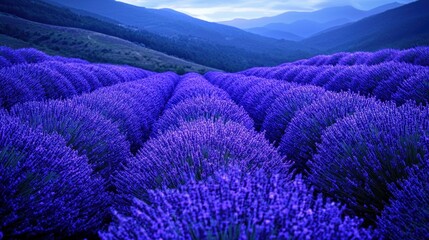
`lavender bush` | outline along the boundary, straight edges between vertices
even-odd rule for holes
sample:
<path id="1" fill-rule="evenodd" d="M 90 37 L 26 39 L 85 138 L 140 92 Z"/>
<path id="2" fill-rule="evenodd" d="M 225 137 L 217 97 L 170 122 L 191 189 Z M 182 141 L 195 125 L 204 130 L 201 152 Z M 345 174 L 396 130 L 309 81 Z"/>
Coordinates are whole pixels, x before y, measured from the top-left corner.
<path id="1" fill-rule="evenodd" d="M 417 65 L 425 66 L 429 66 L 429 47 L 418 47 L 410 49 L 401 51 L 397 56 L 395 59 L 396 61 L 414 64 Z"/>
<path id="2" fill-rule="evenodd" d="M 238 104 L 244 107 L 244 108 L 254 120 L 257 130 L 261 127 L 265 117 L 265 111 L 260 108 L 265 96 L 270 95 L 272 91 L 283 84 L 279 81 L 269 80 L 264 80 L 252 86 L 243 96 L 241 100 Z"/>
<path id="3" fill-rule="evenodd" d="M 377 222 L 380 233 L 387 239 L 397 240 L 402 239 L 425 239 L 429 238 L 429 212 L 428 208 L 429 204 L 429 160 L 427 159 L 423 163 L 421 167 L 412 166 L 407 171 L 408 178 L 404 180 L 400 181 L 398 185 L 394 184 L 390 185 L 390 190 L 392 193 L 392 197 L 390 202 L 383 211 Z"/>
<path id="4" fill-rule="evenodd" d="M 29 78 L 19 71 L 21 69 L 14 67 L 4 68 L 0 69 L 0 81 L 2 85 L 0 89 L 0 98 L 2 98 L 2 107 L 8 109 L 14 105 L 18 103 L 29 101 L 39 101 L 45 99 L 46 94 L 44 89 L 40 83 L 37 79 Z"/>
<path id="5" fill-rule="evenodd" d="M 82 156 L 86 156 L 94 172 L 103 177 L 106 181 L 106 185 L 110 185 L 111 174 L 116 170 L 120 169 L 121 165 L 125 163 L 126 159 L 131 156 L 129 151 L 130 147 L 124 136 L 119 131 L 116 125 L 107 120 L 98 114 L 82 106 L 75 105 L 69 101 L 64 102 L 56 101 L 48 102 L 32 102 L 14 106 L 11 111 L 11 114 L 18 117 L 24 122 L 34 128 L 40 128 L 49 133 L 55 133 L 60 135 L 66 140 L 66 145 L 75 150 Z"/>
<path id="6" fill-rule="evenodd" d="M 329 82 L 340 72 L 347 67 L 343 66 L 336 66 L 334 67 L 327 67 L 321 68 L 319 73 L 311 80 L 310 84 L 318 86 L 323 86 Z"/>
<path id="7" fill-rule="evenodd" d="M 25 58 L 21 56 L 18 52 L 8 47 L 2 46 L 0 46 L 0 56 L 4 57 L 11 65 L 26 63 L 26 62 Z"/>
<path id="8" fill-rule="evenodd" d="M 202 76 L 198 74 L 188 74 L 183 76 L 180 82 L 179 82 L 172 98 L 170 99 L 166 108 L 170 108 L 184 100 L 196 97 L 203 96 L 212 96 L 217 98 L 226 100 L 230 99 L 229 95 L 224 91 L 216 87 L 211 84 Z"/>
<path id="9" fill-rule="evenodd" d="M 296 114 L 288 126 L 281 140 L 279 147 L 279 152 L 287 156 L 288 159 L 294 161 L 294 168 L 299 172 L 308 171 L 306 162 L 311 159 L 316 150 L 316 145 L 321 142 L 321 137 L 325 129 L 342 119 L 355 113 L 361 111 L 366 111 L 367 108 L 376 106 L 377 102 L 373 99 L 367 98 L 351 93 L 334 93 L 330 92 L 321 97 L 308 106 L 304 108 Z"/>
<path id="10" fill-rule="evenodd" d="M 99 233 L 102 239 L 316 239 L 372 239 L 372 231 L 360 227 L 362 220 L 355 218 L 343 217 L 344 207 L 329 200 L 325 200 L 319 195 L 314 198 L 315 193 L 304 184 L 302 180 L 298 178 L 292 181 L 280 174 L 269 176 L 263 171 L 259 170 L 251 174 L 234 167 L 231 169 L 219 171 L 206 181 L 200 182 L 192 181 L 185 185 L 173 190 L 157 190 L 149 192 L 149 204 L 135 199 L 131 207 L 131 216 L 125 216 L 116 212 L 116 218 L 110 226 L 108 231 Z"/>
<path id="11" fill-rule="evenodd" d="M 268 111 L 268 113 L 263 123 L 261 130 L 265 132 L 267 138 L 272 142 L 278 143 L 283 135 L 288 125 L 294 116 L 296 112 L 308 105 L 312 103 L 312 102 L 325 94 L 325 92 L 322 88 L 311 86 L 304 86 L 293 88 L 286 92 L 277 98 Z"/>
<path id="12" fill-rule="evenodd" d="M 397 56 L 400 52 L 400 51 L 392 49 L 384 49 L 373 53 L 369 59 L 364 63 L 367 65 L 374 65 L 379 64 L 385 62 L 393 61 Z"/>
<path id="13" fill-rule="evenodd" d="M 270 172 L 285 171 L 289 165 L 284 163 L 274 147 L 269 144 L 262 135 L 250 130 L 235 122 L 216 122 L 201 120 L 181 125 L 179 129 L 167 132 L 148 141 L 140 150 L 135 158 L 130 159 L 130 163 L 124 171 L 118 173 L 116 177 L 117 187 L 122 194 L 129 195 L 144 199 L 149 189 L 165 187 L 175 188 L 193 179 L 198 180 L 206 179 L 220 168 L 233 164 L 238 165 L 247 171 L 253 171 L 259 168 L 263 168 Z"/>
<path id="14" fill-rule="evenodd" d="M 423 70 L 416 72 L 413 76 L 402 82 L 402 83 L 398 88 L 397 92 L 393 95 L 393 99 L 398 103 L 402 104 L 409 100 L 412 100 L 418 103 L 425 105 L 429 105 L 429 69 L 423 69 Z"/>
<path id="15" fill-rule="evenodd" d="M 0 57 L 0 68 L 8 67 L 12 65 L 11 64 L 5 57 L 1 56 Z"/>
<path id="16" fill-rule="evenodd" d="M 91 91 L 91 87 L 84 76 L 83 77 L 79 71 L 79 69 L 71 64 L 65 64 L 60 62 L 52 61 L 47 61 L 42 63 L 41 63 L 37 66 L 43 66 L 47 68 L 49 68 L 57 72 L 65 78 L 68 79 L 75 89 L 77 94 L 87 93 Z"/>
<path id="17" fill-rule="evenodd" d="M 71 236 L 83 233 L 93 233 L 101 227 L 106 213 L 108 198 L 104 191 L 101 179 L 91 176 L 91 169 L 85 156 L 77 156 L 76 152 L 67 147 L 64 140 L 56 135 L 48 135 L 38 130 L 34 130 L 22 124 L 19 120 L 0 113 L 0 173 L 0 228 L 5 238 L 50 238 L 64 236 Z"/>
<path id="18" fill-rule="evenodd" d="M 253 129 L 253 121 L 242 107 L 240 107 L 230 100 L 225 100 L 210 96 L 203 96 L 185 100 L 177 104 L 172 109 L 167 109 L 155 125 L 153 131 L 153 135 L 158 135 L 169 130 L 173 130 L 179 128 L 182 124 L 202 119 L 213 121 L 220 121 L 226 123 L 231 121 L 239 123 L 249 129 Z"/>
<path id="19" fill-rule="evenodd" d="M 414 164 L 420 164 L 427 151 L 423 137 L 425 133 L 422 129 L 429 129 L 429 114 L 427 109 L 423 110 L 408 104 L 398 108 L 391 105 L 380 107 L 370 108 L 362 112 L 353 115 L 338 122 L 327 129 L 323 134 L 321 143 L 318 147 L 317 153 L 308 164 L 311 170 L 309 178 L 310 182 L 329 195 L 344 202 L 358 214 L 366 217 L 367 221 L 374 221 L 376 215 L 380 213 L 392 194 L 388 189 L 388 185 L 396 182 L 407 175 L 405 169 Z"/>
<path id="20" fill-rule="evenodd" d="M 19 49 L 15 51 L 17 55 L 18 54 L 25 59 L 26 64 L 27 63 L 37 63 L 47 61 L 48 61 L 52 58 L 50 56 L 42 52 L 35 49 L 29 48 L 25 48 L 23 49 Z"/>
<path id="21" fill-rule="evenodd" d="M 126 136 L 131 145 L 131 151 L 136 152 L 148 138 L 152 129 L 152 125 L 163 109 L 165 105 L 165 101 L 172 93 L 177 76 L 177 74 L 165 73 L 151 76 L 146 79 L 128 83 L 123 83 L 118 85 L 100 89 L 91 93 L 76 97 L 71 100 L 74 104 L 83 105 L 92 110 L 97 112 L 114 123 L 118 125 L 120 132 Z"/>

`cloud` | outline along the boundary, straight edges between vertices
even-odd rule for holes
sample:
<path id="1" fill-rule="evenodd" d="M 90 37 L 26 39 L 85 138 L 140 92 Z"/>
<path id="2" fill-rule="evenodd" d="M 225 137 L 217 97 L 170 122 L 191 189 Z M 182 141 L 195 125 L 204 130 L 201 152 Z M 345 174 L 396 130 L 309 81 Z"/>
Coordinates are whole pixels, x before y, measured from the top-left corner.
<path id="1" fill-rule="evenodd" d="M 213 21 L 219 21 L 228 20 L 236 18 L 254 18 L 275 15 L 289 11 L 310 11 L 328 7 L 350 5 L 362 9 L 368 9 L 392 2 L 395 0 L 272 0 L 268 1 L 264 0 L 181 0 L 120 0 L 120 1 L 139 6 L 151 8 L 170 8 L 204 20 Z M 414 0 L 402 0 L 401 3 L 407 3 Z"/>

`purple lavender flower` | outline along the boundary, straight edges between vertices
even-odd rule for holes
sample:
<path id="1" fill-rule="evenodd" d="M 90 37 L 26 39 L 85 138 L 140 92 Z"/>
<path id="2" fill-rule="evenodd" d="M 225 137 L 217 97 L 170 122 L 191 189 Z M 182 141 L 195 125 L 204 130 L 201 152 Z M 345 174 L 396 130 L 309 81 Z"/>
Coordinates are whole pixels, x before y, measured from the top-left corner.
<path id="1" fill-rule="evenodd" d="M 27 74 L 26 70 L 31 70 L 23 65 L 16 66 L 5 68 L 0 69 L 0 81 L 2 85 L 0 89 L 0 96 L 3 100 L 2 106 L 8 109 L 14 105 L 18 103 L 29 101 L 37 101 L 44 100 L 46 96 L 45 90 L 38 78 L 34 78 L 33 76 L 37 76 L 37 72 L 33 73 L 33 75 Z"/>
<path id="2" fill-rule="evenodd" d="M 8 67 L 12 65 L 5 57 L 1 56 L 0 57 L 0 68 Z"/>
<path id="3" fill-rule="evenodd" d="M 429 66 L 429 47 L 418 47 L 410 49 L 401 51 L 397 56 L 395 59 L 396 61 L 414 64 L 417 65 L 425 66 Z"/>
<path id="4" fill-rule="evenodd" d="M 429 203 L 429 160 L 427 159 L 419 166 L 414 166 L 407 169 L 408 178 L 399 182 L 398 184 L 390 184 L 389 189 L 392 193 L 392 197 L 390 202 L 383 211 L 377 222 L 378 230 L 384 238 L 393 240 L 408 239 L 425 239 L 429 238 L 429 213 L 428 209 Z"/>
<path id="5" fill-rule="evenodd" d="M 364 63 L 367 65 L 374 65 L 386 62 L 393 61 L 400 52 L 400 51 L 393 49 L 384 49 L 373 53 L 369 59 Z"/>
<path id="6" fill-rule="evenodd" d="M 83 105 L 90 109 L 99 113 L 106 118 L 110 120 L 118 126 L 120 131 L 126 136 L 131 145 L 132 152 L 136 152 L 147 139 L 149 137 L 153 123 L 165 106 L 166 92 L 172 92 L 174 85 L 174 79 L 178 75 L 168 73 L 151 76 L 138 82 L 129 83 L 125 83 L 115 86 L 100 89 L 91 93 L 76 97 L 72 99 L 73 103 Z"/>
<path id="7" fill-rule="evenodd" d="M 187 74 L 183 76 L 177 86 L 173 96 L 169 101 L 166 107 L 168 109 L 179 103 L 184 100 L 196 97 L 203 96 L 212 96 L 217 98 L 226 100 L 230 99 L 229 95 L 224 91 L 218 88 L 211 84 L 201 75 L 192 73 L 193 74 Z"/>
<path id="8" fill-rule="evenodd" d="M 311 170 L 309 180 L 319 189 L 345 203 L 358 214 L 365 217 L 370 222 L 375 220 L 375 215 L 379 214 L 391 196 L 387 186 L 396 182 L 407 175 L 405 170 L 408 166 L 421 163 L 427 151 L 423 137 L 429 126 L 429 111 L 417 108 L 409 104 L 404 105 L 399 108 L 391 104 L 378 107 L 370 108 L 339 121 L 327 129 L 322 136 L 322 140 L 317 149 L 317 154 L 307 163 Z"/>
<path id="9" fill-rule="evenodd" d="M 351 93 L 334 93 L 330 92 L 319 98 L 310 105 L 304 108 L 296 114 L 288 126 L 281 140 L 279 147 L 279 152 L 285 155 L 290 160 L 294 161 L 294 167 L 297 171 L 302 172 L 308 170 L 306 163 L 312 157 L 316 150 L 316 145 L 320 143 L 322 135 L 325 129 L 332 125 L 341 119 L 360 111 L 366 111 L 367 108 L 372 107 L 378 103 L 373 99 L 367 98 Z"/>
<path id="10" fill-rule="evenodd" d="M 49 61 L 51 57 L 48 55 L 42 52 L 35 49 L 29 48 L 25 48 L 23 49 L 19 49 L 15 51 L 17 55 L 18 54 L 21 55 L 25 60 L 26 63 L 37 63 L 47 61 Z"/>
<path id="11" fill-rule="evenodd" d="M 280 88 L 285 91 L 289 90 L 292 85 L 288 83 L 286 83 L 276 80 L 262 80 L 248 89 L 248 90 L 243 96 L 238 104 L 244 107 L 244 108 L 254 120 L 255 122 L 256 129 L 260 129 L 265 118 L 267 110 L 271 105 L 273 102 L 269 103 L 261 104 L 266 100 L 265 96 L 270 96 L 275 89 Z M 279 93 L 277 96 L 281 94 Z"/>
<path id="12" fill-rule="evenodd" d="M 393 98 L 397 103 L 402 104 L 409 100 L 411 100 L 421 104 L 428 105 L 429 103 L 429 69 L 425 68 L 427 69 L 422 69 L 414 74 L 414 75 L 403 82 L 398 88 L 397 92 L 393 96 Z"/>
<path id="13" fill-rule="evenodd" d="M 233 164 L 239 165 L 247 171 L 253 171 L 259 168 L 263 168 L 270 172 L 285 171 L 289 168 L 288 163 L 284 163 L 274 147 L 265 140 L 263 135 L 248 129 L 240 124 L 233 122 L 226 123 L 201 120 L 184 124 L 178 129 L 170 131 L 148 141 L 140 150 L 135 158 L 130 159 L 130 163 L 124 171 L 118 173 L 116 177 L 117 188 L 122 194 L 145 198 L 148 190 L 162 187 L 175 188 L 192 179 L 197 180 L 206 179 L 220 168 Z"/>
<path id="14" fill-rule="evenodd" d="M 329 82 L 340 72 L 346 68 L 345 66 L 336 66 L 334 67 L 328 67 L 321 69 L 320 73 L 316 75 L 316 77 L 315 78 L 311 80 L 310 84 L 318 86 L 323 86 Z"/>
<path id="15" fill-rule="evenodd" d="M 169 130 L 173 130 L 178 128 L 185 123 L 203 119 L 214 121 L 220 121 L 225 123 L 231 121 L 239 123 L 249 129 L 253 129 L 253 121 L 242 107 L 240 107 L 230 100 L 219 99 L 212 96 L 202 96 L 185 100 L 175 105 L 173 108 L 167 109 L 154 126 L 153 135 L 155 136 Z"/>
<path id="16" fill-rule="evenodd" d="M 37 64 L 39 65 L 37 66 L 42 66 L 48 68 L 49 68 L 57 72 L 69 81 L 73 86 L 76 90 L 77 95 L 78 94 L 87 93 L 91 91 L 91 87 L 84 76 L 82 76 L 78 67 L 74 66 L 72 65 L 74 64 L 65 64 L 60 62 L 54 61 L 46 61 L 42 63 Z"/>
<path id="17" fill-rule="evenodd" d="M 279 143 L 281 138 L 286 130 L 288 125 L 297 112 L 301 109 L 311 104 L 312 102 L 325 94 L 325 90 L 323 88 L 312 86 L 304 86 L 300 87 L 293 88 L 278 97 L 267 112 L 267 115 L 263 123 L 261 131 L 265 131 L 266 138 L 273 142 Z"/>
<path id="18" fill-rule="evenodd" d="M 149 203 L 135 199 L 131 206 L 131 214 L 127 216 L 114 211 L 116 218 L 109 228 L 107 232 L 100 232 L 100 238 L 105 239 L 291 239 L 372 239 L 372 230 L 360 227 L 362 220 L 355 218 L 344 216 L 344 207 L 337 203 L 322 199 L 321 195 L 315 195 L 312 189 L 307 187 L 299 177 L 292 181 L 281 174 L 267 175 L 264 171 L 258 170 L 253 173 L 242 171 L 238 166 L 218 171 L 206 181 L 199 182 L 191 181 L 178 189 L 149 191 Z"/>
<path id="19" fill-rule="evenodd" d="M 26 62 L 25 58 L 21 56 L 18 52 L 8 47 L 0 46 L 0 56 L 4 57 L 9 63 L 13 65 L 17 64 L 26 63 Z"/>
<path id="20" fill-rule="evenodd" d="M 294 82 L 301 84 L 310 84 L 318 75 L 324 71 L 329 68 L 331 68 L 331 66 L 322 66 L 318 67 L 314 66 L 310 66 L 308 67 L 302 71 L 295 77 Z"/>
<path id="21" fill-rule="evenodd" d="M 373 91 L 373 95 L 379 99 L 384 101 L 391 100 L 393 95 L 397 92 L 399 86 L 408 79 L 413 76 L 418 72 L 423 70 L 423 67 L 418 66 L 410 64 L 397 64 L 401 67 L 399 71 L 391 71 L 390 77 L 378 81 L 377 85 Z"/>
<path id="22" fill-rule="evenodd" d="M 335 75 L 330 80 L 326 82 L 323 86 L 326 90 L 338 92 L 342 91 L 355 90 L 351 87 L 355 82 L 360 80 L 361 76 L 368 68 L 367 66 L 357 65 L 353 66 L 346 66 L 341 68 L 337 68 L 337 71 Z"/>
<path id="23" fill-rule="evenodd" d="M 65 142 L 59 135 L 48 135 L 38 130 L 34 130 L 23 124 L 18 120 L 0 113 L 0 178 L 0 228 L 5 238 L 18 239 L 24 238 L 29 239 L 33 238 L 60 237 L 78 235 L 84 233 L 93 233 L 100 228 L 106 215 L 109 199 L 104 191 L 101 179 L 91 175 L 91 169 L 85 156 L 78 156 L 76 152 L 67 147 Z"/>
<path id="24" fill-rule="evenodd" d="M 119 169 L 131 155 L 129 151 L 130 147 L 124 136 L 119 131 L 116 125 L 107 120 L 97 113 L 90 110 L 82 106 L 76 105 L 68 101 L 63 102 L 57 101 L 51 101 L 49 102 L 32 102 L 14 106 L 11 111 L 11 114 L 18 117 L 24 122 L 34 128 L 40 128 L 48 133 L 55 133 L 61 135 L 66 141 L 66 145 L 75 150 L 82 156 L 86 156 L 94 172 L 105 178 L 108 186 L 112 172 Z"/>
<path id="25" fill-rule="evenodd" d="M 339 61 L 338 65 L 346 65 L 350 66 L 360 64 L 364 64 L 371 56 L 371 54 L 366 52 L 353 52 L 355 53 L 350 53 L 350 54 L 344 57 Z"/>

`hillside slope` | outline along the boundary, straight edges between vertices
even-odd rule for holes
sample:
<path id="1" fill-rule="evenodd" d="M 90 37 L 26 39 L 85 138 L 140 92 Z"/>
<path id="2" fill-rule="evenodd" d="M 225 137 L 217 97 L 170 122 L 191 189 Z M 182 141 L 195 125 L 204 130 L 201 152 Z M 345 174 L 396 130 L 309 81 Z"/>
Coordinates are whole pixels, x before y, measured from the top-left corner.
<path id="1" fill-rule="evenodd" d="M 288 61 L 304 58 L 314 54 L 314 50 L 296 42 L 280 40 L 264 37 L 235 28 L 215 23 L 206 22 L 175 11 L 170 9 L 150 9 L 131 5 L 111 0 L 50 0 L 61 5 L 90 12 L 104 17 L 108 17 L 125 25 L 130 26 L 166 37 L 176 45 L 181 45 L 186 50 L 175 55 L 185 59 L 189 59 L 201 64 L 231 71 L 233 71 L 251 66 L 264 65 L 273 65 Z"/>
<path id="2" fill-rule="evenodd" d="M 24 43 L 29 45 L 24 47 L 34 47 L 52 54 L 60 55 L 70 57 L 79 57 L 94 62 L 103 62 L 121 64 L 125 64 L 155 71 L 198 72 L 205 72 L 212 69 L 206 67 L 166 55 L 125 40 L 103 34 L 81 29 L 61 27 L 38 23 L 13 16 L 8 14 L 0 13 L 0 45 L 5 45 L 13 47 L 23 47 Z"/>
<path id="3" fill-rule="evenodd" d="M 331 21 L 324 23 L 320 23 L 315 21 L 307 20 L 301 20 L 291 23 L 287 24 L 283 23 L 272 23 L 267 25 L 263 27 L 246 29 L 247 31 L 259 34 L 265 36 L 269 37 L 278 38 L 276 35 L 272 36 L 271 34 L 272 32 L 276 33 L 277 31 L 289 33 L 291 35 L 297 37 L 287 38 L 280 38 L 281 39 L 292 40 L 297 41 L 302 40 L 320 32 L 334 27 L 343 25 L 350 22 L 350 19 L 342 18 L 344 19 L 339 19 Z M 287 34 L 285 37 L 289 37 Z"/>
<path id="4" fill-rule="evenodd" d="M 349 25 L 303 40 L 302 43 L 312 46 L 316 46 L 320 49 L 329 53 L 341 51 L 360 51 L 364 50 L 371 51 L 383 48 L 406 48 L 421 45 L 429 45 L 429 0 L 420 0 L 401 7 L 370 17 Z"/>
<path id="5" fill-rule="evenodd" d="M 273 29 L 265 27 L 256 27 L 258 28 L 254 28 L 246 29 L 246 31 L 263 36 L 269 37 L 271 38 L 288 40 L 295 41 L 303 40 L 303 37 L 284 30 Z"/>

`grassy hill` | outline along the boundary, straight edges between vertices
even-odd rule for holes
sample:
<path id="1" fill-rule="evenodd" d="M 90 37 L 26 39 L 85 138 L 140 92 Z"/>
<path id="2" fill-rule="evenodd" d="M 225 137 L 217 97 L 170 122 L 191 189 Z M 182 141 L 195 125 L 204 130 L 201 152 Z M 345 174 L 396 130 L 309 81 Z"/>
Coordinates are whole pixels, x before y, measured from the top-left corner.
<path id="1" fill-rule="evenodd" d="M 236 71 L 254 66 L 262 66 L 275 65 L 285 62 L 304 58 L 315 54 L 315 50 L 297 42 L 268 38 L 254 34 L 232 27 L 197 19 L 170 9 L 153 9 L 135 6 L 112 0 L 49 0 L 55 2 L 61 6 L 81 10 L 104 17 L 110 18 L 124 25 L 132 27 L 138 30 L 152 33 L 163 38 L 167 43 L 163 46 L 147 45 L 148 47 L 198 63 L 209 66 L 229 71 Z"/>
<path id="2" fill-rule="evenodd" d="M 91 31 L 74 28 L 61 27 L 38 23 L 13 16 L 8 14 L 0 13 L 0 45 L 4 45 L 14 47 L 34 47 L 51 54 L 69 57 L 79 57 L 94 62 L 104 62 L 129 65 L 143 68 L 149 70 L 162 72 L 163 71 L 174 71 L 179 73 L 190 72 L 205 72 L 213 69 L 207 67 L 182 60 L 147 48 L 138 44 L 118 38 Z"/>

